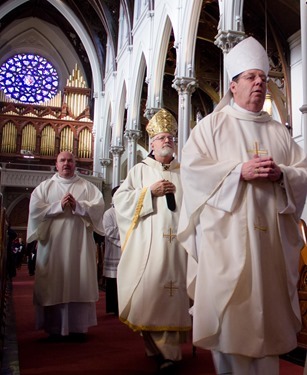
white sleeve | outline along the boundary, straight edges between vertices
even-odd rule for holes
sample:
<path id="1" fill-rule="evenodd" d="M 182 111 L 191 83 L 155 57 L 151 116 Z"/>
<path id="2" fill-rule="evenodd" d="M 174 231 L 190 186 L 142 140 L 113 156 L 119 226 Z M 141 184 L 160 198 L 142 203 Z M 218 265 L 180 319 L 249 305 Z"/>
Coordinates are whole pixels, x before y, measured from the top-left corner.
<path id="1" fill-rule="evenodd" d="M 226 212 L 231 212 L 235 206 L 239 195 L 241 190 L 242 184 L 240 184 L 240 180 L 241 174 L 242 164 L 239 164 L 227 177 L 224 182 L 221 186 L 221 188 L 217 190 L 215 194 L 207 200 L 207 204 L 218 209 L 222 210 Z"/>

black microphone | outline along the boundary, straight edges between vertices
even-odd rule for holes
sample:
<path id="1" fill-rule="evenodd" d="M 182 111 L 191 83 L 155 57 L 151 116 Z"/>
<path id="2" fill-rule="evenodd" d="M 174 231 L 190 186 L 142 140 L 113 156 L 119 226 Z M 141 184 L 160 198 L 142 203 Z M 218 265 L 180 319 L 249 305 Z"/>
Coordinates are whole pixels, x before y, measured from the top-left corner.
<path id="1" fill-rule="evenodd" d="M 167 193 L 165 194 L 168 208 L 172 211 L 175 211 L 176 207 L 175 196 L 174 198 L 174 193 Z"/>

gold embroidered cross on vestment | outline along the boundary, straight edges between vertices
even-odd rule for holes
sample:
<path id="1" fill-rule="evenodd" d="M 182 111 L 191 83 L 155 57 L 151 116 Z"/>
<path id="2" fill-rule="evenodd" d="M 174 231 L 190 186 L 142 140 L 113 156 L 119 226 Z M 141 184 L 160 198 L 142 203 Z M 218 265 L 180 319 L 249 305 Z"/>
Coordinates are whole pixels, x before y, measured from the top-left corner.
<path id="1" fill-rule="evenodd" d="M 169 290 L 169 296 L 173 297 L 171 296 L 175 295 L 173 294 L 176 289 L 178 289 L 178 287 L 176 287 L 174 282 L 172 280 L 164 286 L 164 288 Z"/>
<path id="2" fill-rule="evenodd" d="M 254 155 L 260 156 L 263 155 L 267 155 L 268 153 L 268 151 L 266 150 L 262 150 L 259 148 L 259 144 L 256 140 L 254 143 L 254 147 L 252 150 L 248 150 L 248 152 L 253 154 Z"/>
<path id="3" fill-rule="evenodd" d="M 254 223 L 254 229 L 257 230 L 264 232 L 265 232 L 269 229 L 267 227 L 262 225 L 261 222 L 260 218 L 258 216 L 258 224 L 256 223 Z"/>
<path id="4" fill-rule="evenodd" d="M 170 243 L 172 242 L 172 241 L 176 236 L 177 235 L 172 233 L 172 228 L 169 229 L 169 234 L 165 234 L 164 232 L 163 237 L 164 238 L 168 238 Z"/>

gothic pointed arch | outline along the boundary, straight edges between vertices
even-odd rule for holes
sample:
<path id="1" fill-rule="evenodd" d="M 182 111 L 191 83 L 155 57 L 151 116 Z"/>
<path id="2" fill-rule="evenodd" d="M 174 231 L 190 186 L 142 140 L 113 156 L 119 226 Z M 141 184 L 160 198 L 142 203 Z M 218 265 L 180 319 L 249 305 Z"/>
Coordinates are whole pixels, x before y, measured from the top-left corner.
<path id="1" fill-rule="evenodd" d="M 140 142 L 143 147 L 146 147 L 146 134 L 145 127 L 147 123 L 147 120 L 144 116 L 146 109 L 146 105 L 148 90 L 148 85 L 146 81 L 147 69 L 147 62 L 144 53 L 141 48 L 138 56 L 134 71 L 135 71 L 134 78 L 135 76 L 133 87 L 134 96 L 131 108 L 129 112 L 130 116 L 129 121 L 129 125 L 131 129 L 136 130 L 141 130 L 141 135 Z"/>
<path id="2" fill-rule="evenodd" d="M 148 102 L 147 107 L 152 108 L 160 108 L 163 104 L 163 80 L 165 72 L 165 64 L 168 51 L 170 47 L 170 39 L 172 32 L 172 25 L 169 17 L 166 12 L 164 16 L 160 21 L 160 24 L 158 28 L 158 33 L 156 37 L 156 43 L 153 54 L 153 65 L 155 68 L 152 75 L 150 83 L 152 87 L 149 93 Z M 175 37 L 172 37 L 173 42 Z M 172 51 L 175 53 L 175 50 Z"/>
<path id="3" fill-rule="evenodd" d="M 26 240 L 27 220 L 28 222 L 29 209 L 30 193 L 23 193 L 18 195 L 14 194 L 11 196 L 12 200 L 10 201 L 6 211 L 6 215 L 11 227 L 16 231 L 19 237 L 23 238 L 24 242 Z"/>
<path id="4" fill-rule="evenodd" d="M 178 60 L 177 64 L 176 73 L 178 76 L 191 77 L 195 77 L 195 51 L 197 40 L 197 33 L 200 26 L 200 16 L 202 8 L 203 0 L 197 0 L 192 2 L 187 2 L 186 7 L 184 10 L 188 25 L 184 30 L 180 30 L 180 35 L 177 36 L 175 32 L 175 42 L 182 55 L 186 58 Z M 181 40 L 179 41 L 179 36 Z"/>
<path id="5" fill-rule="evenodd" d="M 126 106 L 127 96 L 127 90 L 126 83 L 124 79 L 122 79 L 122 82 L 120 86 L 119 95 L 119 99 L 120 97 L 118 108 L 116 112 L 116 116 L 112 131 L 112 144 L 116 146 L 123 145 L 124 141 L 123 134 L 125 126 L 127 119 L 127 110 Z"/>

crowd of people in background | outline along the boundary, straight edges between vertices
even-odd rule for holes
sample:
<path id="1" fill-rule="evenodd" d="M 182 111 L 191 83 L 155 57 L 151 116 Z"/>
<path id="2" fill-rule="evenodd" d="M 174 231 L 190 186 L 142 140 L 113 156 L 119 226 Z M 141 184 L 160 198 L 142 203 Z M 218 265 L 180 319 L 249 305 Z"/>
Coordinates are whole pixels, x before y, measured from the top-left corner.
<path id="1" fill-rule="evenodd" d="M 18 236 L 17 232 L 12 229 L 9 224 L 7 231 L 7 271 L 9 279 L 11 279 L 16 276 L 17 270 L 21 269 L 22 264 L 27 262 L 29 258 L 26 244 L 22 238 Z M 35 268 L 35 262 L 33 267 Z"/>

